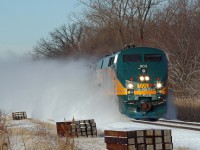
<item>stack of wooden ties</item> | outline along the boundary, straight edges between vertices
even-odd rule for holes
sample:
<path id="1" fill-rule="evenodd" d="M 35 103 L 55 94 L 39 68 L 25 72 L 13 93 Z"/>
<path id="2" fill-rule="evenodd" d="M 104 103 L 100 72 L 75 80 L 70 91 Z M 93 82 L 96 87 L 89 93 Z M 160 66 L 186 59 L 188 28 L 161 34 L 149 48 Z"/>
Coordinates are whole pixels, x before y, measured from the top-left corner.
<path id="1" fill-rule="evenodd" d="M 12 112 L 12 116 L 13 120 L 18 120 L 27 119 L 27 115 L 26 112 Z"/>
<path id="2" fill-rule="evenodd" d="M 106 130 L 104 131 L 105 137 L 105 142 L 108 150 L 172 150 L 173 148 L 172 139 L 171 130 L 163 130 L 155 129 L 157 130 L 149 129 L 147 130 L 126 130 L 128 131 L 122 130 Z"/>
<path id="3" fill-rule="evenodd" d="M 78 137 L 82 136 L 87 137 L 97 137 L 97 131 L 96 124 L 94 120 L 95 119 L 92 119 L 88 120 L 80 120 L 74 121 L 58 122 L 56 123 L 57 129 L 57 131 L 58 135 L 63 136 L 69 136 Z"/>

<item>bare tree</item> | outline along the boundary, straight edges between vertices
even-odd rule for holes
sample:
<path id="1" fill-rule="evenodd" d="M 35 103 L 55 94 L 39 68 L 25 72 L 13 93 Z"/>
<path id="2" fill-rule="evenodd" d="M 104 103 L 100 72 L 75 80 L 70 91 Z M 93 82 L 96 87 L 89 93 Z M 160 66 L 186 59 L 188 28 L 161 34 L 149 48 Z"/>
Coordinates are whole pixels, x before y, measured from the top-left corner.
<path id="1" fill-rule="evenodd" d="M 200 21 L 199 20 L 200 13 L 198 9 L 197 1 L 179 0 L 174 1 L 170 1 L 165 9 L 158 13 L 155 20 L 155 27 L 157 28 L 156 32 L 153 37 L 152 42 L 155 42 L 158 46 L 164 48 L 168 54 L 169 58 L 169 80 L 171 89 L 178 95 L 193 96 L 199 96 L 200 89 L 198 84 L 199 80 L 200 72 L 200 52 L 199 45 L 200 47 L 199 34 L 200 30 L 199 25 Z"/>
<path id="2" fill-rule="evenodd" d="M 101 28 L 106 26 L 106 27 L 116 31 L 120 38 L 119 40 L 121 41 L 122 45 L 132 42 L 135 43 L 143 44 L 144 38 L 144 31 L 147 20 L 151 20 L 151 9 L 154 7 L 159 6 L 159 4 L 166 0 L 108 0 L 110 1 L 104 0 L 80 0 L 80 2 L 86 6 L 88 8 L 89 8 L 87 12 L 83 12 L 85 13 L 85 18 L 90 22 L 90 26 L 91 24 L 97 28 Z"/>
<path id="3" fill-rule="evenodd" d="M 84 16 L 84 20 L 80 20 L 78 25 L 63 26 L 50 33 L 50 37 L 48 40 L 42 39 L 38 42 L 37 46 L 34 48 L 35 54 L 51 57 L 59 56 L 63 56 L 75 54 L 99 54 L 112 53 L 116 50 L 118 50 L 128 43 L 153 46 L 164 49 L 169 57 L 169 80 L 171 89 L 180 94 L 184 94 L 199 95 L 200 90 L 199 85 L 195 83 L 200 80 L 200 53 L 199 49 L 200 45 L 200 38 L 199 34 L 200 30 L 199 26 L 200 22 L 200 4 L 199 0 L 79 0 L 87 9 L 82 13 Z"/>
<path id="4" fill-rule="evenodd" d="M 69 26 L 64 25 L 59 28 L 57 28 L 52 32 L 49 33 L 50 36 L 49 39 L 45 39 L 43 38 L 39 40 L 37 44 L 34 48 L 34 50 L 33 54 L 38 56 L 55 57 L 67 56 L 73 54 L 79 54 L 79 56 L 82 52 L 79 46 L 79 43 L 81 39 L 83 31 L 81 27 L 76 24 L 71 24 L 73 25 L 67 25 Z"/>

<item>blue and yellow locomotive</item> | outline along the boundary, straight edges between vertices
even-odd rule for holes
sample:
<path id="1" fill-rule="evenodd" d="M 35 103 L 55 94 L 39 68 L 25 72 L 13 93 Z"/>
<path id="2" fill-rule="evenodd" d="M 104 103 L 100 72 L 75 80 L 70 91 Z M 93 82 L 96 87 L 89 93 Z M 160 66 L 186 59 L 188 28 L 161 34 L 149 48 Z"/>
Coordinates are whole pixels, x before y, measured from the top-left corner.
<path id="1" fill-rule="evenodd" d="M 162 50 L 154 48 L 146 47 L 139 47 L 129 46 L 124 49 L 114 54 L 105 57 L 98 62 L 96 68 L 98 77 L 100 81 L 101 85 L 109 83 L 109 92 L 117 96 L 119 107 L 119 111 L 124 114 L 132 118 L 139 119 L 145 119 L 156 120 L 162 117 L 167 111 L 167 96 L 168 90 L 167 86 L 168 74 L 168 61 L 166 55 Z"/>

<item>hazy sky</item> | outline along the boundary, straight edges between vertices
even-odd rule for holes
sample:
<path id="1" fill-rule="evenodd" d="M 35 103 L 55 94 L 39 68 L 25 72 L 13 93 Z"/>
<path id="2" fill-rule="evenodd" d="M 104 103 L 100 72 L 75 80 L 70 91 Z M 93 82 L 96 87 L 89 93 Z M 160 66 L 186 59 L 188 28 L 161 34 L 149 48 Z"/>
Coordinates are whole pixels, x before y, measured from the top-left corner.
<path id="1" fill-rule="evenodd" d="M 44 38 L 48 37 L 48 33 L 52 31 L 56 28 L 68 22 L 68 16 L 73 12 L 80 10 L 80 5 L 76 5 L 78 4 L 77 0 L 0 0 L 0 55 L 13 51 L 17 53 L 25 53 L 31 51 L 33 47 L 40 38 L 44 37 Z"/>

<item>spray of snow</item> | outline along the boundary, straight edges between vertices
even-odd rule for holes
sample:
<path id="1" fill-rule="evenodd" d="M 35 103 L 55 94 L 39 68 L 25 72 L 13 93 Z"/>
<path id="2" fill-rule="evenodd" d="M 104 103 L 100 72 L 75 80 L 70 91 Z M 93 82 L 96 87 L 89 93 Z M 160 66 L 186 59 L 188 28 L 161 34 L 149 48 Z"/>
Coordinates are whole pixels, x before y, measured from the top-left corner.
<path id="1" fill-rule="evenodd" d="M 97 86 L 93 74 L 93 70 L 88 66 L 92 63 L 88 59 L 76 60 L 46 60 L 34 61 L 29 58 L 25 58 L 21 57 L 16 59 L 0 59 L 0 66 L 1 73 L 0 84 L 0 104 L 1 108 L 9 112 L 9 113 L 17 111 L 26 111 L 29 117 L 35 118 L 43 120 L 51 119 L 58 121 L 70 120 L 74 117 L 76 119 L 94 119 L 99 124 L 118 121 L 121 121 L 125 118 L 119 113 L 115 98 L 111 98 Z"/>
<path id="2" fill-rule="evenodd" d="M 94 75 L 94 71 L 89 67 L 93 61 L 88 59 L 70 60 L 39 60 L 35 61 L 27 56 L 20 57 L 14 54 L 9 57 L 0 58 L 0 68 L 1 72 L 0 85 L 0 107 L 10 113 L 16 111 L 26 111 L 29 117 L 45 120 L 52 119 L 58 121 L 70 120 L 74 117 L 76 119 L 94 119 L 99 124 L 110 123 L 120 121 L 129 121 L 129 119 L 119 113 L 116 99 L 107 95 L 107 93 L 97 86 L 96 79 Z M 169 93 L 168 104 L 168 112 L 165 118 L 168 119 L 176 119 L 176 110 L 172 103 L 173 95 Z"/>
<path id="3" fill-rule="evenodd" d="M 165 116 L 163 117 L 166 119 L 172 120 L 176 120 L 177 118 L 177 114 L 176 107 L 173 102 L 174 98 L 173 92 L 171 91 L 169 91 L 167 102 L 167 112 Z"/>

